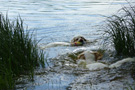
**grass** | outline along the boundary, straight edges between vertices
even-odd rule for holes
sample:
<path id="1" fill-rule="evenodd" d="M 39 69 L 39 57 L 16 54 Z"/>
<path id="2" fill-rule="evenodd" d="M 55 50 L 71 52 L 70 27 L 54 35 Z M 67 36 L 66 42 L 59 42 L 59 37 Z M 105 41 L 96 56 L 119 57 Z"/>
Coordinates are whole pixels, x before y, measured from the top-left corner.
<path id="1" fill-rule="evenodd" d="M 110 38 L 109 38 L 113 44 L 118 56 L 131 56 L 129 57 L 135 56 L 135 6 L 130 5 L 129 7 L 123 7 L 120 11 L 119 9 L 118 15 L 113 15 L 107 19 L 108 23 L 107 22 L 108 27 L 107 25 L 107 31 L 106 29 L 105 33 L 108 34 Z"/>
<path id="2" fill-rule="evenodd" d="M 24 27 L 23 20 L 19 17 L 12 22 L 9 19 L 7 14 L 5 18 L 3 14 L 0 14 L 0 89 L 4 90 L 10 89 L 14 89 L 15 87 L 15 79 L 21 75 L 21 74 L 25 74 L 30 76 L 31 79 L 33 79 L 34 74 L 34 70 L 37 66 L 41 65 L 44 66 L 44 52 L 38 49 L 37 44 L 38 43 L 35 38 L 32 37 L 32 34 L 28 33 L 30 32 L 24 29 Z"/>
<path id="3" fill-rule="evenodd" d="M 111 41 L 111 42 L 114 46 L 115 49 L 117 53 L 116 52 L 116 56 L 129 57 L 134 57 L 135 55 L 135 6 L 133 6 L 130 4 L 129 3 L 129 7 L 124 7 L 121 9 L 119 11 L 117 15 L 113 15 L 110 17 L 108 17 L 107 22 L 107 30 L 105 32 L 106 35 L 108 35 L 108 40 L 104 42 L 108 42 L 106 43 L 111 44 L 107 41 Z M 125 88 L 127 90 L 133 90 L 135 89 L 134 85 L 130 85 Z"/>

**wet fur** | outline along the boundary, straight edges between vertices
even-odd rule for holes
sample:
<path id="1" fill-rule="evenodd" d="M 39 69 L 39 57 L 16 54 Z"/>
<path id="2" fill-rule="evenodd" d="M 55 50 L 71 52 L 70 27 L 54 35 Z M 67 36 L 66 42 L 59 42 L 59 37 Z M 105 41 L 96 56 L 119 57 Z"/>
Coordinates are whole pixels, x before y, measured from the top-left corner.
<path id="1" fill-rule="evenodd" d="M 85 61 L 86 63 L 86 67 L 90 70 L 97 70 L 107 68 L 111 68 L 109 69 L 113 68 L 117 68 L 121 66 L 125 63 L 131 62 L 135 62 L 135 57 L 133 58 L 126 58 L 118 61 L 110 65 L 104 64 L 96 61 L 102 59 L 103 56 L 104 55 L 98 52 L 85 51 L 83 52 L 82 53 L 78 55 L 78 59 L 80 60 L 80 59 Z"/>
<path id="2" fill-rule="evenodd" d="M 79 64 L 83 62 L 84 63 L 85 61 L 86 65 L 86 69 L 87 68 L 90 70 L 98 70 L 106 68 L 108 68 L 108 65 L 98 62 L 96 61 L 102 59 L 103 56 L 104 55 L 97 51 L 92 52 L 94 51 L 84 51 L 84 52 L 78 55 L 78 59 L 82 61 L 78 62 L 78 65 L 81 65 Z"/>
<path id="3" fill-rule="evenodd" d="M 82 45 L 88 42 L 89 41 L 82 36 L 76 36 L 78 37 L 74 37 L 71 41 L 71 43 L 72 47 L 74 44 L 72 43 L 78 42 L 82 42 L 83 44 Z"/>
<path id="4" fill-rule="evenodd" d="M 82 45 L 88 42 L 88 40 L 87 40 L 82 36 L 76 36 L 78 37 L 74 37 L 71 41 L 70 43 L 66 42 L 53 42 L 48 44 L 44 46 L 40 46 L 41 49 L 51 48 L 51 47 L 64 46 L 71 46 L 69 45 L 74 46 L 74 43 L 77 42 L 84 42 L 80 45 Z M 78 46 L 80 46 L 79 44 Z M 76 46 L 77 46 L 77 45 L 76 44 Z"/>
<path id="5" fill-rule="evenodd" d="M 93 54 L 95 57 L 95 61 L 100 60 L 101 60 L 103 56 L 104 55 L 97 51 L 94 52 L 90 51 L 84 51 L 83 53 L 79 54 L 77 58 L 80 59 L 84 59 L 85 60 L 87 56 L 85 55 L 86 53 Z"/>

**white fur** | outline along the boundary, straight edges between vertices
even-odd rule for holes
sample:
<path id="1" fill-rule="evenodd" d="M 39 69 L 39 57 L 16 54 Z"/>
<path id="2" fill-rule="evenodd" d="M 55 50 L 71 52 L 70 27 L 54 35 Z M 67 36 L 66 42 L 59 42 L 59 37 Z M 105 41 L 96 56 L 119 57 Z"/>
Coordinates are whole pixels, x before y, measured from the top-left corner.
<path id="1" fill-rule="evenodd" d="M 95 55 L 91 53 L 93 52 L 90 51 L 84 51 L 84 54 L 86 61 L 87 64 L 95 63 L 96 62 L 95 59 Z"/>
<path id="2" fill-rule="evenodd" d="M 123 64 L 127 62 L 135 62 L 135 58 L 128 58 L 118 61 L 117 62 L 110 65 L 109 68 L 115 68 L 119 67 Z"/>
<path id="3" fill-rule="evenodd" d="M 41 49 L 46 49 L 47 48 L 59 46 L 70 46 L 70 43 L 64 42 L 52 42 L 54 43 L 50 43 L 45 46 L 42 46 Z"/>
<path id="4" fill-rule="evenodd" d="M 90 70 L 100 70 L 101 69 L 108 68 L 108 65 L 101 63 L 97 62 L 95 63 L 94 63 L 86 65 L 86 69 L 87 68 Z"/>
<path id="5" fill-rule="evenodd" d="M 93 51 L 84 51 L 83 53 L 85 57 L 86 60 L 83 60 L 83 62 L 86 62 L 86 68 L 88 68 L 90 70 L 98 70 L 106 68 L 115 68 L 119 67 L 123 64 L 129 62 L 135 62 L 135 57 L 133 58 L 126 58 L 116 62 L 117 63 L 114 63 L 109 66 L 105 64 L 101 63 L 95 61 L 95 55 L 91 52 Z M 82 63 L 82 61 L 78 63 L 78 66 L 81 62 Z"/>
<path id="6" fill-rule="evenodd" d="M 83 53 L 85 57 L 86 60 L 80 60 L 78 64 L 79 66 L 81 63 L 81 66 L 83 62 L 85 64 L 86 62 L 86 68 L 88 68 L 90 70 L 99 70 L 104 68 L 108 68 L 108 65 L 106 65 L 102 63 L 96 62 L 95 59 L 95 55 L 91 52 L 93 51 L 84 51 Z"/>
<path id="7" fill-rule="evenodd" d="M 78 60 L 77 65 L 78 63 L 79 68 L 80 67 L 86 68 L 86 61 L 84 60 Z"/>

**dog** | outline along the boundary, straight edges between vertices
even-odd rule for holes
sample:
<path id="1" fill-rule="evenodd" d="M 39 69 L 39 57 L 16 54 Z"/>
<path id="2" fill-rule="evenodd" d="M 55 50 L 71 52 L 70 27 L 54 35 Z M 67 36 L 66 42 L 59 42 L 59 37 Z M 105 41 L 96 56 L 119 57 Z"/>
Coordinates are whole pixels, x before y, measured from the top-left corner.
<path id="1" fill-rule="evenodd" d="M 103 55 L 101 52 L 97 51 L 85 51 L 81 53 L 80 53 L 77 58 L 78 58 L 78 66 L 79 66 L 83 67 L 81 66 L 88 68 L 88 69 L 93 71 L 94 70 L 98 70 L 106 68 L 108 68 L 108 65 L 98 62 L 97 61 L 102 59 Z"/>
<path id="2" fill-rule="evenodd" d="M 94 52 L 90 51 L 85 51 L 81 53 L 80 53 L 77 58 L 79 58 L 77 59 L 82 61 L 80 62 L 79 63 L 79 64 L 83 62 L 84 63 L 85 61 L 86 65 L 86 69 L 87 68 L 90 70 L 98 70 L 106 68 L 110 69 L 115 68 L 117 68 L 121 66 L 125 63 L 131 62 L 135 62 L 135 57 L 131 58 L 127 58 L 123 59 L 111 64 L 110 65 L 98 62 L 97 61 L 102 59 L 103 58 L 103 54 L 101 52 L 95 51 Z"/>
<path id="3" fill-rule="evenodd" d="M 86 60 L 87 64 L 88 64 L 98 61 L 96 60 L 101 60 L 103 56 L 103 54 L 97 51 L 92 52 L 94 51 L 85 51 L 81 53 L 80 53 L 77 58 L 80 59 Z"/>
<path id="4" fill-rule="evenodd" d="M 73 38 L 70 43 L 71 43 L 71 46 L 81 46 L 87 43 L 88 42 L 90 42 L 82 36 L 77 36 Z"/>
<path id="5" fill-rule="evenodd" d="M 78 37 L 74 37 L 71 41 L 72 42 L 53 42 L 43 46 L 40 46 L 41 49 L 51 48 L 51 47 L 64 46 L 83 46 L 85 44 L 89 42 L 89 41 L 82 36 L 76 36 Z"/>

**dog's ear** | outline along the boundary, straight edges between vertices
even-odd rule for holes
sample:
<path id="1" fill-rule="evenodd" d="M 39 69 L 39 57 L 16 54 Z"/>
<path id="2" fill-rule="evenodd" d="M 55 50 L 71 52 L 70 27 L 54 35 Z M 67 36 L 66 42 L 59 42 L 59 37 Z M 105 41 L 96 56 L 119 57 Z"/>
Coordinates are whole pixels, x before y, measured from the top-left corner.
<path id="1" fill-rule="evenodd" d="M 74 37 L 71 41 L 71 43 L 77 42 L 76 41 L 76 39 L 78 38 Z"/>
<path id="2" fill-rule="evenodd" d="M 81 37 L 82 40 L 87 41 L 84 37 Z"/>
<path id="3" fill-rule="evenodd" d="M 96 56 L 95 57 L 96 62 L 97 60 L 101 60 L 103 56 L 104 55 L 98 52 L 94 52 L 92 53 Z"/>
<path id="4" fill-rule="evenodd" d="M 85 57 L 84 53 L 80 53 L 82 54 L 79 54 L 77 58 L 80 59 L 85 59 Z"/>
<path id="5" fill-rule="evenodd" d="M 103 54 L 99 53 L 97 56 L 97 60 L 101 60 L 103 56 Z"/>

